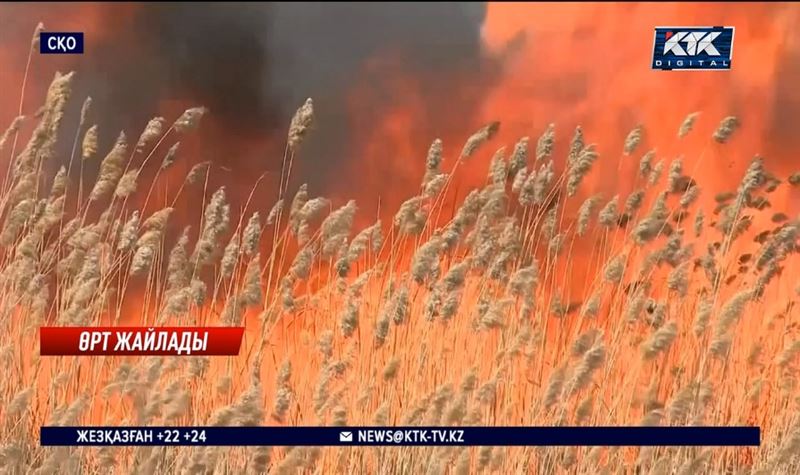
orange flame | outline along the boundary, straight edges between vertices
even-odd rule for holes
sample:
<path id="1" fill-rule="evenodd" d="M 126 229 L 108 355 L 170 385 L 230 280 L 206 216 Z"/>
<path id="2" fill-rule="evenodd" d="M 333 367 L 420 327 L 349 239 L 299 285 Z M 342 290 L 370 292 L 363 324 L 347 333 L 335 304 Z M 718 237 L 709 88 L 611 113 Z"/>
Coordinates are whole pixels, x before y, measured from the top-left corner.
<path id="1" fill-rule="evenodd" d="M 459 96 L 453 95 L 453 119 L 474 128 L 494 119 L 503 123 L 489 156 L 500 144 L 510 146 L 521 136 L 530 136 L 533 143 L 549 122 L 555 122 L 558 136 L 557 163 L 564 160 L 566 143 L 577 125 L 582 126 L 588 143 L 597 143 L 601 158 L 585 185 L 589 189 L 630 191 L 629 183 L 641 153 L 653 147 L 667 161 L 684 154 L 684 168 L 712 192 L 735 189 L 745 164 L 756 154 L 765 155 L 770 170 L 783 176 L 792 172 L 791 151 L 798 143 L 776 117 L 795 117 L 800 111 L 800 96 L 792 90 L 778 88 L 778 81 L 797 82 L 798 73 L 789 67 L 800 58 L 800 43 L 794 33 L 800 19 L 800 7 L 783 4 L 696 4 L 674 3 L 620 4 L 572 3 L 490 3 L 483 31 L 488 53 L 501 54 L 524 34 L 524 42 L 506 59 L 500 81 L 481 93 L 484 97 L 481 118 L 458 117 Z M 413 78 L 392 77 L 397 95 L 409 99 L 378 124 L 371 124 L 372 133 L 353 165 L 367 196 L 399 194 L 406 198 L 423 172 L 425 147 L 435 137 L 409 133 L 421 99 L 413 95 Z M 660 71 L 649 69 L 655 25 L 724 25 L 736 27 L 732 69 L 724 72 Z M 636 156 L 625 158 L 624 173 L 618 173 L 617 166 L 602 166 L 604 156 L 613 164 L 621 155 L 624 136 L 639 123 L 645 127 L 645 137 Z M 729 115 L 739 116 L 743 124 L 725 151 L 709 139 L 722 118 Z M 695 131 L 679 143 L 676 131 L 687 114 L 701 111 Z M 466 135 L 443 138 L 449 158 L 455 158 Z M 484 176 L 484 165 L 465 173 Z M 399 196 L 391 200 L 395 205 L 405 199 Z"/>

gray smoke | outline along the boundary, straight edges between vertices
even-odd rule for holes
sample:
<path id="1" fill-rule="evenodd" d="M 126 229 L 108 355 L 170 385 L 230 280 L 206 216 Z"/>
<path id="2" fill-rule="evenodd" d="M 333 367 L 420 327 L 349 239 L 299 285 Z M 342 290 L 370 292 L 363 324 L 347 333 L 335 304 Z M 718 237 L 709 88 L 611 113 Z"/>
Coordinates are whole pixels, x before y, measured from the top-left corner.
<path id="1" fill-rule="evenodd" d="M 353 92 L 365 99 L 357 105 L 362 124 L 381 117 L 396 100 L 385 84 L 392 71 L 368 81 L 363 76 L 366 63 L 388 57 L 401 66 L 401 72 L 415 78 L 426 109 L 416 125 L 421 143 L 452 131 L 441 127 L 470 127 L 464 120 L 479 102 L 481 85 L 493 79 L 497 66 L 481 52 L 480 30 L 485 14 L 485 3 L 305 3 L 289 2 L 252 4 L 210 3 L 144 4 L 135 9 L 132 21 L 121 22 L 112 42 L 93 44 L 87 38 L 87 50 L 78 69 L 88 76 L 86 92 L 94 96 L 108 129 L 130 129 L 133 135 L 153 113 L 159 101 L 166 98 L 184 100 L 207 106 L 221 125 L 203 152 L 232 169 L 254 171 L 275 165 L 275 159 L 254 165 L 253 159 L 234 147 L 238 138 L 281 137 L 294 111 L 308 97 L 314 98 L 318 124 L 304 150 L 299 171 L 322 186 L 352 153 L 352 143 L 358 134 L 348 122 Z M 458 94 L 459 82 L 469 83 L 475 94 Z M 102 5 L 108 16 L 113 18 L 115 7 Z"/>

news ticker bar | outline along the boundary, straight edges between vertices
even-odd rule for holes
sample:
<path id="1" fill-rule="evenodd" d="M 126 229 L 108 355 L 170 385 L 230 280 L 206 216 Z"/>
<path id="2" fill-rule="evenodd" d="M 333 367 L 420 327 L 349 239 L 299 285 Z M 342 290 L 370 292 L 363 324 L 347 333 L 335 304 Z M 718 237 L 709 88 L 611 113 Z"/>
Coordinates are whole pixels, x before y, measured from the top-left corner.
<path id="1" fill-rule="evenodd" d="M 760 427 L 522 427 L 258 427 L 41 427 L 41 446 L 440 446 L 704 446 L 758 446 L 760 442 Z"/>
<path id="2" fill-rule="evenodd" d="M 141 355 L 211 356 L 238 355 L 244 331 L 244 327 L 152 327 L 148 328 L 138 327 L 40 327 L 40 350 L 42 356 L 111 355 Z"/>

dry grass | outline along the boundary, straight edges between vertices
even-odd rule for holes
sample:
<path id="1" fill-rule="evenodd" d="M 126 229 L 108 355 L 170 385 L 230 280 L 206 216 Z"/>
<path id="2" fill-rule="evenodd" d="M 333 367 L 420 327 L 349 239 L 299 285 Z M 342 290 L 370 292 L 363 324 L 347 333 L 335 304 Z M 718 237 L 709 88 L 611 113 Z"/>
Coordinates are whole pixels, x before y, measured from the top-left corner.
<path id="1" fill-rule="evenodd" d="M 74 143 L 83 145 L 77 160 L 102 159 L 99 175 L 92 180 L 72 161 L 55 176 L 46 172 L 64 160 L 53 152 L 73 76 L 57 75 L 27 146 L 16 151 L 18 120 L 4 137 L 0 155 L 13 158 L 1 196 L 0 269 L 0 362 L 5 370 L 0 383 L 0 470 L 4 473 L 407 473 L 797 473 L 800 432 L 795 362 L 798 349 L 796 295 L 798 219 L 759 220 L 758 202 L 768 193 L 772 177 L 758 158 L 712 217 L 697 218 L 701 206 L 713 201 L 674 161 L 666 184 L 658 184 L 664 162 L 645 152 L 632 198 L 591 196 L 579 186 L 600 158 L 577 129 L 562 172 L 552 124 L 538 141 L 535 160 L 528 160 L 528 138 L 519 141 L 508 160 L 501 149 L 494 155 L 485 186 L 466 195 L 451 218 L 443 207 L 461 166 L 470 166 L 499 125 L 491 123 L 470 138 L 447 172 L 440 140 L 431 146 L 418 195 L 409 197 L 390 223 L 354 231 L 355 202 L 335 208 L 324 198 L 310 196 L 307 187 L 285 193 L 295 153 L 313 124 L 312 101 L 302 106 L 289 131 L 279 201 L 232 212 L 224 189 L 207 190 L 202 222 L 186 230 L 171 219 L 171 205 L 149 216 L 129 205 L 140 171 L 149 166 L 164 169 L 174 162 L 178 140 L 193 130 L 206 110 L 191 109 L 173 123 L 155 118 L 135 144 L 122 135 L 104 158 L 97 158 L 96 128 L 82 123 Z M 146 425 L 366 424 L 525 425 L 761 425 L 765 437 L 761 448 L 292 448 L 39 448 L 37 427 L 87 423 Z M 141 324 L 245 324 L 246 343 L 237 357 L 38 357 L 38 325 L 89 325 L 120 321 L 122 297 L 140 287 Z M 170 200 L 174 205 L 185 187 L 203 187 L 212 168 L 200 163 Z M 709 142 L 726 142 L 739 122 L 726 117 Z M 628 134 L 623 154 L 637 154 L 643 126 Z M 697 113 L 675 127 L 681 137 L 691 132 Z M 65 198 L 79 197 L 76 210 L 65 208 Z"/>

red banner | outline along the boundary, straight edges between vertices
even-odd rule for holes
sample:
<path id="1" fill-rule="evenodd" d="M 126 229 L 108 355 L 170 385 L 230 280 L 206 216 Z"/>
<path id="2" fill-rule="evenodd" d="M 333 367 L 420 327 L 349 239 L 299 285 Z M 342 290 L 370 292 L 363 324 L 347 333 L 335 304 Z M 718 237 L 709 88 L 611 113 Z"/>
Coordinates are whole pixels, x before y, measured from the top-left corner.
<path id="1" fill-rule="evenodd" d="M 185 356 L 208 355 L 238 355 L 244 331 L 243 327 L 152 327 L 148 328 L 136 327 L 41 327 L 40 332 L 40 352 L 42 356 L 76 355 L 178 355 Z"/>

